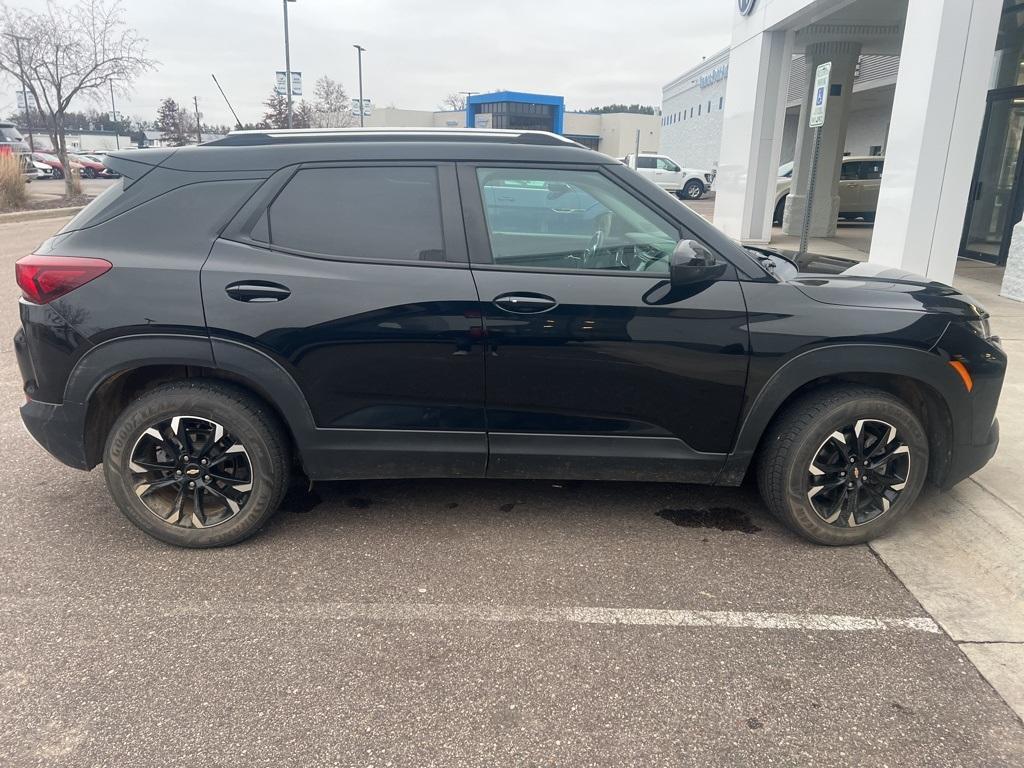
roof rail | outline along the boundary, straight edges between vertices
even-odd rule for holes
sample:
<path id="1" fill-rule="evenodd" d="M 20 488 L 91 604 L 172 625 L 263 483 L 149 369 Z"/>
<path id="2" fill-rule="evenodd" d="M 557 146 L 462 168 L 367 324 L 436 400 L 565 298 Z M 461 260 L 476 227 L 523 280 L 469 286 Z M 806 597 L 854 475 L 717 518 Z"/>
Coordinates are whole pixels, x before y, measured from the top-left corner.
<path id="1" fill-rule="evenodd" d="M 560 135 L 544 131 L 461 128 L 348 128 L 344 129 L 264 129 L 233 131 L 223 138 L 207 142 L 201 146 L 247 146 L 334 142 L 382 141 L 386 142 L 405 141 L 488 142 L 583 147 L 579 143 Z"/>

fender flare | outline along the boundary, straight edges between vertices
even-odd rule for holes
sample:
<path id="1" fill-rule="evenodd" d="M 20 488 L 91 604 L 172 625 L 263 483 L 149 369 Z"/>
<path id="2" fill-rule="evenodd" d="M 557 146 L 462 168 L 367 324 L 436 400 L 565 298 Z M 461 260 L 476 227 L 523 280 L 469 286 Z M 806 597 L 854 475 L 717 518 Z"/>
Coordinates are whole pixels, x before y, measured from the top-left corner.
<path id="1" fill-rule="evenodd" d="M 971 407 L 968 394 L 959 376 L 940 355 L 915 348 L 887 345 L 863 344 L 842 344 L 816 348 L 796 354 L 777 369 L 753 399 L 742 417 L 733 449 L 718 479 L 720 484 L 737 484 L 742 478 L 769 424 L 787 400 L 800 388 L 813 381 L 824 377 L 860 374 L 899 376 L 913 380 L 934 392 L 947 408 L 952 428 L 949 444 L 954 445 L 967 439 L 971 433 Z"/>
<path id="2" fill-rule="evenodd" d="M 113 376 L 150 365 L 178 365 L 204 367 L 232 374 L 278 411 L 295 437 L 298 450 L 316 430 L 314 419 L 304 394 L 292 375 L 279 363 L 263 352 L 243 343 L 204 336 L 165 334 L 142 334 L 109 340 L 90 349 L 77 363 L 69 376 L 65 389 L 64 402 L 82 407 L 83 412 L 98 387 Z"/>

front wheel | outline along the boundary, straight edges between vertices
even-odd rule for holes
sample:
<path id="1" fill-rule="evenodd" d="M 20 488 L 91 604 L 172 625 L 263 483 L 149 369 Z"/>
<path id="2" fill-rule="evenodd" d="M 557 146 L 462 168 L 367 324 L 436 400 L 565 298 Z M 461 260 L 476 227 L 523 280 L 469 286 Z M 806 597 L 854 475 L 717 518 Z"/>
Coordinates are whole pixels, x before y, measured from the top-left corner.
<path id="1" fill-rule="evenodd" d="M 287 443 L 273 413 L 244 391 L 213 381 L 191 380 L 162 385 L 130 403 L 112 427 L 104 450 L 104 475 L 112 498 L 130 521 L 147 533 L 163 541 L 185 547 L 213 547 L 234 544 L 254 534 L 274 512 L 285 492 L 289 473 Z"/>
<path id="2" fill-rule="evenodd" d="M 769 429 L 762 444 L 758 464 L 758 481 L 762 497 L 771 511 L 788 526 L 809 540 L 826 545 L 860 544 L 875 538 L 909 510 L 923 487 L 929 464 L 929 441 L 919 418 L 903 401 L 883 391 L 860 386 L 839 386 L 811 392 L 793 403 Z"/>
<path id="3" fill-rule="evenodd" d="M 683 187 L 681 194 L 685 199 L 694 200 L 700 199 L 704 195 L 705 189 L 703 184 L 699 181 L 695 179 L 691 179 Z"/>

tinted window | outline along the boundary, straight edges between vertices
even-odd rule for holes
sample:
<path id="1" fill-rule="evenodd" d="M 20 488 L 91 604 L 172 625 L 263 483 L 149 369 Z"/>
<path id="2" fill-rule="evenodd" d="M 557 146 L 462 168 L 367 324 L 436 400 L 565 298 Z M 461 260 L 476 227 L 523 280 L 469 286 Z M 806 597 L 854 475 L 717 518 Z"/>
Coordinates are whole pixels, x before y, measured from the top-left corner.
<path id="1" fill-rule="evenodd" d="M 860 165 L 860 170 L 861 178 L 866 180 L 877 179 L 881 179 L 883 167 L 883 162 L 879 161 L 863 161 Z"/>
<path id="2" fill-rule="evenodd" d="M 19 142 L 23 140 L 23 138 L 16 128 L 10 127 L 0 127 L 0 139 L 9 142 Z"/>
<path id="3" fill-rule="evenodd" d="M 333 257 L 391 260 L 434 261 L 444 260 L 439 188 L 436 169 L 428 167 L 348 167 L 301 170 L 288 184 L 270 207 L 269 223 L 272 243 L 281 247 Z"/>
<path id="4" fill-rule="evenodd" d="M 852 180 L 859 179 L 859 163 L 855 162 L 844 162 L 842 166 L 841 175 L 841 180 Z"/>
<path id="5" fill-rule="evenodd" d="M 654 169 L 656 166 L 656 159 L 652 157 L 646 156 L 639 156 L 637 160 L 637 167 L 644 169 Z"/>
<path id="6" fill-rule="evenodd" d="M 679 237 L 677 228 L 598 172 L 550 169 L 477 169 L 493 259 L 496 264 L 528 268 L 589 269 L 667 273 L 670 256 Z"/>

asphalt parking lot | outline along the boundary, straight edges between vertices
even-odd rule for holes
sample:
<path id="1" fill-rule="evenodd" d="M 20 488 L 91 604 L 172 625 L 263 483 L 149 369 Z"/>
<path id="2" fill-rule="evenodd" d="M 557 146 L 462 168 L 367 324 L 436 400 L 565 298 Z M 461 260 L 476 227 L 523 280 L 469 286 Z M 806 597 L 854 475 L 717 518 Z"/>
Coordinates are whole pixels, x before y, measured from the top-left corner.
<path id="1" fill-rule="evenodd" d="M 79 473 L 53 461 L 23 430 L 16 410 L 23 398 L 10 339 L 17 327 L 17 291 L 9 265 L 62 225 L 62 219 L 0 225 L 0 267 L 9 276 L 0 287 L 0 632 L 0 763 L 16 766 L 164 766 L 174 764 L 270 766 L 486 766 L 837 765 L 1018 766 L 1024 763 L 1024 725 L 869 548 L 826 549 L 802 542 L 767 517 L 753 488 L 717 489 L 667 484 L 446 481 L 363 481 L 294 489 L 265 532 L 249 542 L 226 550 L 186 551 L 159 544 L 132 527 L 110 503 L 99 472 Z"/>

